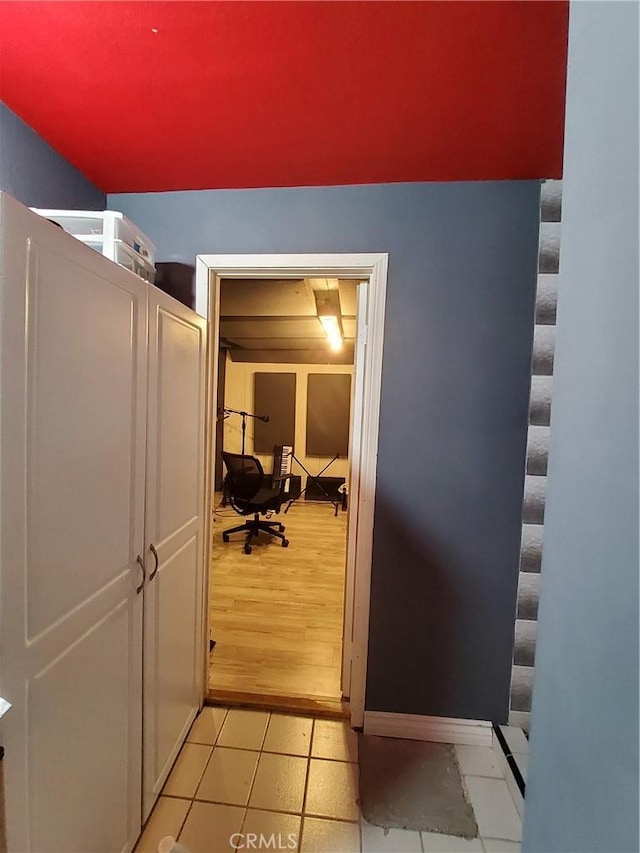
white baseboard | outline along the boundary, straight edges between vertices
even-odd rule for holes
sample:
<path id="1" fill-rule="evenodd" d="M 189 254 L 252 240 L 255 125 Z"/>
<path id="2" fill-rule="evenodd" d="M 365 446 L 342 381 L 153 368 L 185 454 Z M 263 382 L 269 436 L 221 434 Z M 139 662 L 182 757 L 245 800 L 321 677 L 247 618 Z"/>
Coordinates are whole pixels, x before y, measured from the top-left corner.
<path id="1" fill-rule="evenodd" d="M 491 747 L 493 742 L 492 723 L 485 721 L 371 711 L 364 711 L 364 734 L 436 742 L 485 746 Z"/>

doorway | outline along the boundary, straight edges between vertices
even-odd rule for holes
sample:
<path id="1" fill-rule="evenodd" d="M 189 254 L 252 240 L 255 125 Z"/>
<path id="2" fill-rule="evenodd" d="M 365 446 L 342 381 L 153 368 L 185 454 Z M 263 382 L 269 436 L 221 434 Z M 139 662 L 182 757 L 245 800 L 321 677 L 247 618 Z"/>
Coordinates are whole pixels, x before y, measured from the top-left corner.
<path id="1" fill-rule="evenodd" d="M 215 478 L 210 596 L 211 645 L 208 695 L 223 702 L 242 700 L 275 703 L 294 709 L 340 711 L 343 638 L 352 398 L 359 281 L 347 279 L 312 278 L 310 279 L 222 279 L 220 285 L 217 428 L 214 456 Z M 280 510 L 261 517 L 284 527 L 284 541 L 264 531 L 251 540 L 246 531 L 226 533 L 247 521 L 223 470 L 222 451 L 253 456 L 265 472 L 261 486 L 279 494 Z M 328 337 L 321 316 L 330 328 Z"/>
<path id="2" fill-rule="evenodd" d="M 322 703 L 344 708 L 340 700 L 349 700 L 352 726 L 363 724 L 372 536 L 387 259 L 387 255 L 289 256 L 204 256 L 197 258 L 196 302 L 199 313 L 206 313 L 210 323 L 208 466 L 209 533 L 208 537 L 210 574 L 207 642 L 215 641 L 210 659 L 213 691 L 208 697 L 220 700 L 223 686 L 235 701 L 261 701 L 274 707 L 324 710 Z M 242 537 L 223 544 L 221 531 L 244 520 L 230 515 L 215 487 L 220 485 L 219 441 L 240 443 L 245 420 L 245 450 L 263 460 L 267 476 L 273 471 L 273 449 L 264 457 L 274 436 L 258 434 L 238 412 L 264 416 L 270 413 L 254 410 L 256 401 L 271 399 L 255 383 L 265 382 L 281 389 L 294 378 L 301 393 L 293 392 L 296 420 L 312 418 L 314 405 L 321 411 L 336 398 L 335 385 L 348 381 L 347 454 L 305 446 L 319 439 L 308 422 L 294 430 L 291 493 L 276 519 L 284 525 L 293 547 L 286 549 L 262 533 L 251 554 L 243 553 Z M 259 282 L 263 289 L 281 286 L 281 293 L 302 292 L 308 297 L 315 290 L 344 292 L 344 299 L 338 300 L 344 347 L 342 355 L 322 364 L 312 359 L 291 366 L 291 354 L 256 362 L 256 352 L 276 330 L 273 316 L 261 320 L 264 336 L 238 323 L 238 304 L 248 304 L 248 288 Z M 326 330 L 319 307 L 313 319 L 316 330 Z M 319 479 L 317 462 L 331 464 Z M 353 310 L 343 308 L 351 290 Z M 301 349 L 313 336 L 302 333 Z M 315 607 L 315 617 L 303 605 L 305 601 Z M 346 486 L 348 512 L 341 504 Z M 308 500 L 304 489 L 323 500 Z M 334 429 L 331 448 L 339 443 Z M 225 364 L 220 371 L 221 348 Z M 228 287 L 231 301 L 223 296 Z"/>

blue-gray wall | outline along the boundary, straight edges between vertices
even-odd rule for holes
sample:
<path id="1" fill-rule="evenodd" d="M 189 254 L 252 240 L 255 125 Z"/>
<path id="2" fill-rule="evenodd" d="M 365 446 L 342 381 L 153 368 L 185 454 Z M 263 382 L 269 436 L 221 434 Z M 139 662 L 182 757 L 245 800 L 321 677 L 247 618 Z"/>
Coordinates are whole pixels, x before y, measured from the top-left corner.
<path id="1" fill-rule="evenodd" d="M 160 260 L 192 263 L 197 253 L 318 252 L 390 252 L 390 262 L 384 358 L 372 586 L 370 643 L 366 709 L 506 721 L 515 614 L 537 258 L 539 186 L 537 182 L 407 184 L 348 187 L 110 195 L 109 206 L 128 215 L 158 246 Z"/>
<path id="2" fill-rule="evenodd" d="M 638 7 L 637 3 L 577 2 L 571 4 L 559 302 L 544 547 L 523 850 L 533 853 L 638 853 L 638 823 L 638 122 Z"/>
<path id="3" fill-rule="evenodd" d="M 27 206 L 47 208 L 100 210 L 106 207 L 106 195 L 95 186 L 4 104 L 0 103 L 0 190 L 6 191 Z"/>

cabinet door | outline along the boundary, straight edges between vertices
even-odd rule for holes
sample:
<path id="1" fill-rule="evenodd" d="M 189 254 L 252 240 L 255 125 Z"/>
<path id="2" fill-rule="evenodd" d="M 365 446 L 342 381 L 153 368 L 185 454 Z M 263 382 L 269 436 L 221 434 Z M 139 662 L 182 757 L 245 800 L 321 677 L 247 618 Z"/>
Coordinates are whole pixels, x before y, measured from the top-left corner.
<path id="1" fill-rule="evenodd" d="M 143 575 L 136 556 L 144 554 L 144 503 L 147 285 L 4 195 L 0 197 L 2 253 L 0 321 L 1 400 L 0 405 L 1 524 L 0 693 L 14 705 L 2 720 L 8 850 L 54 853 L 131 851 L 141 827 L 141 768 L 142 594 L 136 594 Z"/>
<path id="2" fill-rule="evenodd" d="M 152 286 L 149 295 L 149 343 L 146 528 L 148 577 L 144 601 L 144 816 L 148 815 L 201 703 L 204 642 L 202 603 L 203 580 L 205 367 L 206 363 L 206 320 Z"/>

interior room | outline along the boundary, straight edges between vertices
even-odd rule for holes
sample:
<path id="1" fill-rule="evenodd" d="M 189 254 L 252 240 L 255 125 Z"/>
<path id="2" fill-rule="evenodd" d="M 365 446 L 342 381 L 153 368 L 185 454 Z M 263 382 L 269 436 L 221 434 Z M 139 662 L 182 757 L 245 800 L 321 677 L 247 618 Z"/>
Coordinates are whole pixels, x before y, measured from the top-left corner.
<path id="1" fill-rule="evenodd" d="M 0 853 L 235 853 L 260 849 L 317 853 L 635 853 L 640 849 L 638 770 L 638 166 L 639 2 L 540 0 L 413 2 L 0 0 Z"/>
<path id="2" fill-rule="evenodd" d="M 265 695 L 287 707 L 340 709 L 350 464 L 349 451 L 351 434 L 355 344 L 357 317 L 357 281 L 320 278 L 296 279 L 222 279 L 220 287 L 220 307 L 217 420 L 214 451 L 216 484 L 210 588 L 210 621 L 211 643 L 209 689 L 211 698 L 264 703 Z M 223 460 L 223 451 L 256 457 L 266 475 L 261 486 L 281 492 L 274 509 L 259 515 L 283 525 L 285 540 L 263 531 L 249 542 L 247 530 L 227 536 L 224 532 L 253 517 L 243 516 L 244 504 L 236 500 L 232 477 Z"/>

